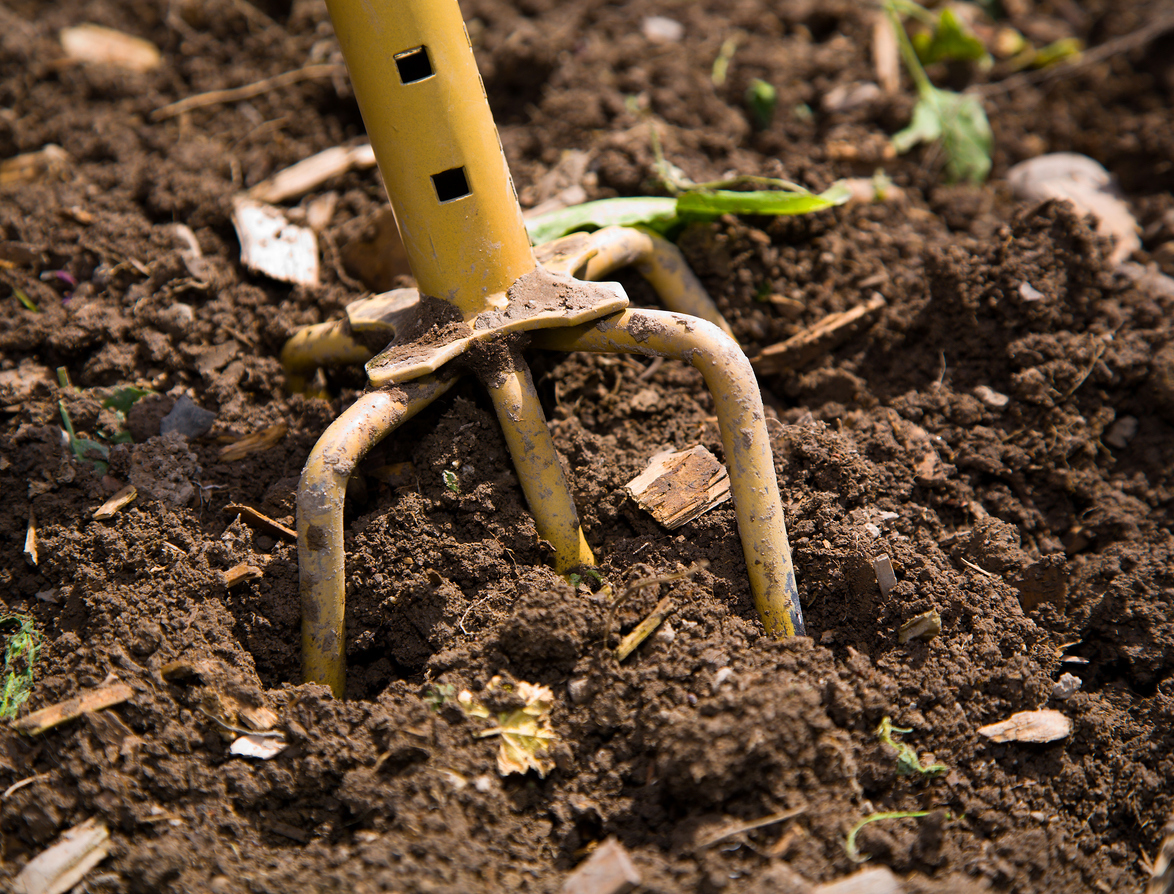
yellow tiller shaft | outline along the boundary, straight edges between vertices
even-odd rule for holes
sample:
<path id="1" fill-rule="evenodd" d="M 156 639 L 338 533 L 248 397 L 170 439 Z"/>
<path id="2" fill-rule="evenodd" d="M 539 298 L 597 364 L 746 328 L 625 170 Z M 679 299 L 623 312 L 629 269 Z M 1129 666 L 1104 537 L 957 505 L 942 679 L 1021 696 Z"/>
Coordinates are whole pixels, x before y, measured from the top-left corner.
<path id="1" fill-rule="evenodd" d="M 411 267 L 421 292 L 456 306 L 466 321 L 491 307 L 504 305 L 506 289 L 535 266 L 522 216 L 457 0 L 410 2 L 387 0 L 327 0 L 327 4 L 400 230 Z"/>

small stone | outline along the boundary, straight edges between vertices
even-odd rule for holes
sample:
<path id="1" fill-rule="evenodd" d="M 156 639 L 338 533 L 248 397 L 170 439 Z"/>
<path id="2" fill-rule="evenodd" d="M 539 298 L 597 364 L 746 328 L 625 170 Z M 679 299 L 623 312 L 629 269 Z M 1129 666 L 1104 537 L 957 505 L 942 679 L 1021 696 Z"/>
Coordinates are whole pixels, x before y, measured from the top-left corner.
<path id="1" fill-rule="evenodd" d="M 1082 680 L 1078 677 L 1069 673 L 1063 673 L 1054 686 L 1052 694 L 1054 699 L 1061 700 L 1066 700 L 1070 698 L 1078 692 L 1082 686 Z"/>
<path id="2" fill-rule="evenodd" d="M 1006 395 L 995 391 L 987 386 L 983 385 L 974 388 L 973 392 L 980 401 L 989 408 L 1000 410 L 1006 407 L 1010 403 L 1010 398 Z"/>
<path id="3" fill-rule="evenodd" d="M 670 623 L 666 621 L 662 625 L 653 636 L 654 640 L 665 645 L 671 644 L 676 639 L 676 632 Z"/>
<path id="4" fill-rule="evenodd" d="M 1019 285 L 1018 292 L 1021 298 L 1027 302 L 1035 302 L 1041 300 L 1045 297 L 1043 293 L 1036 289 L 1029 283 L 1025 281 Z"/>
<path id="5" fill-rule="evenodd" d="M 171 432 L 177 432 L 184 437 L 189 439 L 201 437 L 209 432 L 216 419 L 216 414 L 199 406 L 186 395 L 181 395 L 169 413 L 161 421 L 160 434 L 165 435 Z"/>
<path id="6" fill-rule="evenodd" d="M 492 790 L 493 783 L 492 778 L 488 775 L 481 775 L 476 778 L 474 782 L 474 788 L 481 793 L 487 793 Z"/>
<path id="7" fill-rule="evenodd" d="M 813 888 L 810 894 L 901 894 L 903 887 L 893 873 L 885 866 L 871 869 L 867 869 L 849 876 Z"/>
<path id="8" fill-rule="evenodd" d="M 1115 421 L 1103 439 L 1112 447 L 1123 450 L 1135 436 L 1139 428 L 1139 420 L 1132 416 L 1123 416 Z"/>
<path id="9" fill-rule="evenodd" d="M 712 686 L 714 693 L 721 687 L 721 685 L 732 677 L 734 673 L 733 669 L 727 666 L 718 669 L 715 674 Z"/>
<path id="10" fill-rule="evenodd" d="M 626 894 L 641 883 L 641 877 L 625 848 L 613 838 L 609 838 L 594 851 L 591 856 L 572 871 L 563 884 L 563 894 Z"/>
<path id="11" fill-rule="evenodd" d="M 865 523 L 864 528 L 865 532 L 874 540 L 880 537 L 881 533 L 880 527 L 872 523 Z"/>
<path id="12" fill-rule="evenodd" d="M 591 690 L 589 678 L 576 678 L 571 680 L 567 684 L 568 696 L 571 702 L 576 705 L 584 703 L 591 696 Z"/>
<path id="13" fill-rule="evenodd" d="M 648 16 L 643 19 L 642 26 L 642 31 L 646 39 L 655 44 L 678 43 L 684 36 L 686 30 L 681 23 L 673 19 L 663 16 Z"/>

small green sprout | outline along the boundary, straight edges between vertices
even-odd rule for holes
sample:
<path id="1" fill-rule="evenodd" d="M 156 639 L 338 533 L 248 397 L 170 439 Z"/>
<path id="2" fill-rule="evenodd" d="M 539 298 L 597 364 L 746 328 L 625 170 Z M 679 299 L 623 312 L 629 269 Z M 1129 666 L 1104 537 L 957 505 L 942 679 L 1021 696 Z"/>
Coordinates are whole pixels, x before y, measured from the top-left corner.
<path id="1" fill-rule="evenodd" d="M 759 128 L 766 129 L 772 122 L 778 99 L 777 89 L 769 83 L 760 79 L 753 79 L 747 89 L 744 98 Z"/>
<path id="2" fill-rule="evenodd" d="M 992 132 L 980 99 L 976 96 L 938 89 L 931 84 L 909 38 L 898 17 L 896 0 L 885 0 L 884 9 L 897 36 L 902 58 L 916 85 L 919 97 L 909 126 L 892 137 L 891 142 L 898 154 L 904 154 L 918 144 L 940 141 L 946 157 L 946 173 L 950 179 L 983 182 L 990 171 L 993 146 Z"/>
<path id="3" fill-rule="evenodd" d="M 106 460 L 109 454 L 109 449 L 106 445 L 92 439 L 79 437 L 76 433 L 69 413 L 63 401 L 59 401 L 59 409 L 72 452 L 79 461 L 92 464 L 99 475 L 108 472 L 108 464 Z M 101 459 L 94 458 L 94 454 L 99 455 Z"/>
<path id="4" fill-rule="evenodd" d="M 931 14 L 932 32 L 921 32 L 915 35 L 911 39 L 920 61 L 928 65 L 939 61 L 976 62 L 983 66 L 990 66 L 993 60 L 981 40 L 960 21 L 951 9 L 946 8 L 936 17 Z M 927 12 L 916 4 L 902 4 L 907 12 L 915 8 L 923 13 Z"/>
<path id="5" fill-rule="evenodd" d="M 911 818 L 920 818 L 928 815 L 931 811 L 896 811 L 894 812 L 884 812 L 873 814 L 860 821 L 852 828 L 847 837 L 845 847 L 848 858 L 856 863 L 863 863 L 869 859 L 868 855 L 861 854 L 856 845 L 856 837 L 860 830 L 865 826 L 871 823 L 884 820 Z"/>
<path id="6" fill-rule="evenodd" d="M 30 617 L 17 614 L 0 615 L 0 627 L 16 623 L 16 630 L 8 634 L 3 655 L 4 665 L 3 680 L 0 689 L 0 719 L 13 719 L 30 696 L 34 679 L 34 671 L 41 645 L 41 638 Z"/>
<path id="7" fill-rule="evenodd" d="M 446 469 L 442 471 L 442 478 L 445 486 L 452 494 L 459 494 L 460 492 L 458 477 L 455 472 Z"/>
<path id="8" fill-rule="evenodd" d="M 453 700 L 457 694 L 457 689 L 455 685 L 451 684 L 440 684 L 430 687 L 424 698 L 424 700 L 433 711 L 438 711 L 446 704 Z"/>
<path id="9" fill-rule="evenodd" d="M 904 735 L 910 733 L 912 729 L 894 727 L 889 716 L 885 716 L 875 732 L 881 742 L 892 747 L 898 752 L 897 763 L 897 775 L 902 776 L 919 775 L 932 778 L 948 772 L 949 767 L 940 763 L 924 766 L 915 750 L 907 744 L 896 741 L 893 735 Z"/>
<path id="10" fill-rule="evenodd" d="M 724 85 L 727 78 L 729 66 L 737 49 L 739 41 L 738 36 L 733 36 L 724 41 L 713 64 L 711 74 L 711 82 L 716 88 Z"/>

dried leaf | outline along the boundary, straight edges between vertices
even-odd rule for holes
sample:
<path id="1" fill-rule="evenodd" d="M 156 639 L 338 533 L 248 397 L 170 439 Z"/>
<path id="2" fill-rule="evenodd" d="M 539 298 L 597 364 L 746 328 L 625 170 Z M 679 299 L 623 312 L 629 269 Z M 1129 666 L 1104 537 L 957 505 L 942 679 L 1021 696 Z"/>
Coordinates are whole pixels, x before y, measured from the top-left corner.
<path id="1" fill-rule="evenodd" d="M 233 741 L 229 749 L 230 754 L 266 760 L 270 760 L 284 751 L 288 746 L 284 739 L 271 736 L 243 735 Z"/>
<path id="2" fill-rule="evenodd" d="M 84 714 L 113 706 L 129 700 L 133 695 L 133 689 L 127 683 L 116 681 L 83 692 L 75 697 L 32 713 L 12 723 L 12 728 L 27 735 L 37 735 Z"/>
<path id="3" fill-rule="evenodd" d="M 548 755 L 549 748 L 557 739 L 550 721 L 550 712 L 553 705 L 553 693 L 549 688 L 524 682 L 510 683 L 496 675 L 488 684 L 487 691 L 512 688 L 524 702 L 522 707 L 492 715 L 498 726 L 479 733 L 478 737 L 500 736 L 501 743 L 497 758 L 498 772 L 504 776 L 514 773 L 523 774 L 532 769 L 543 777 L 554 768 L 555 763 Z M 467 689 L 458 694 L 458 702 L 468 716 L 490 718 L 491 714 Z"/>
<path id="4" fill-rule="evenodd" d="M 1004 721 L 981 727 L 977 732 L 997 743 L 1016 741 L 1021 742 L 1046 743 L 1065 738 L 1072 732 L 1072 722 L 1066 715 L 1056 710 L 1046 709 L 1042 710 L 1019 712 Z"/>

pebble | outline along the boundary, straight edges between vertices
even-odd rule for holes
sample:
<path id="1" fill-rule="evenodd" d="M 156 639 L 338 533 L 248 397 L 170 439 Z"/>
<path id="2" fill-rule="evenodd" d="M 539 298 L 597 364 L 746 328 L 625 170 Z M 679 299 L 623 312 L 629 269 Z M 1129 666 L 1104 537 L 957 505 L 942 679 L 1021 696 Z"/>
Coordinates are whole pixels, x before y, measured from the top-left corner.
<path id="1" fill-rule="evenodd" d="M 208 433 L 216 419 L 216 414 L 199 406 L 187 395 L 181 395 L 170 412 L 163 419 L 160 426 L 160 434 L 165 435 L 171 432 L 176 432 L 188 439 L 200 437 Z"/>
<path id="2" fill-rule="evenodd" d="M 1052 696 L 1058 700 L 1066 700 L 1070 698 L 1078 692 L 1082 685 L 1082 680 L 1078 677 L 1069 673 L 1063 673 L 1054 686 Z"/>
<path id="3" fill-rule="evenodd" d="M 642 23 L 642 31 L 647 40 L 655 44 L 662 44 L 679 42 L 684 36 L 685 28 L 679 21 L 663 16 L 647 16 Z"/>
<path id="4" fill-rule="evenodd" d="M 567 688 L 568 696 L 572 703 L 578 705 L 586 701 L 591 696 L 590 687 L 590 681 L 586 678 L 575 678 L 567 682 Z"/>
<path id="5" fill-rule="evenodd" d="M 563 885 L 563 894 L 626 894 L 641 883 L 642 878 L 624 847 L 615 838 L 609 838 L 569 875 Z"/>
<path id="6" fill-rule="evenodd" d="M 829 883 L 820 885 L 812 889 L 811 894 L 901 894 L 903 887 L 892 871 L 884 866 L 865 870 Z"/>
<path id="7" fill-rule="evenodd" d="M 995 391 L 987 386 L 976 386 L 973 390 L 974 395 L 984 404 L 991 409 L 1003 409 L 1009 404 L 1010 398 L 1006 395 Z"/>
<path id="8" fill-rule="evenodd" d="M 1115 421 L 1103 439 L 1112 447 L 1119 449 L 1125 449 L 1139 430 L 1139 420 L 1132 416 L 1123 416 Z"/>

